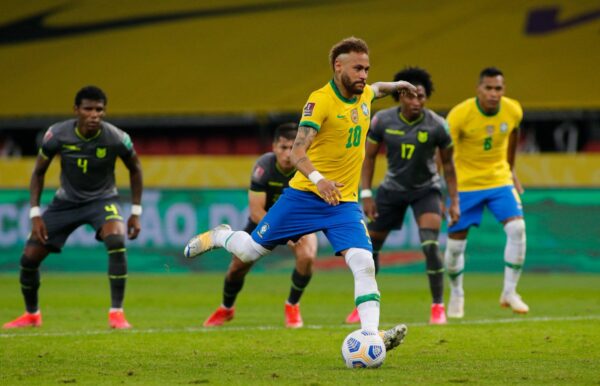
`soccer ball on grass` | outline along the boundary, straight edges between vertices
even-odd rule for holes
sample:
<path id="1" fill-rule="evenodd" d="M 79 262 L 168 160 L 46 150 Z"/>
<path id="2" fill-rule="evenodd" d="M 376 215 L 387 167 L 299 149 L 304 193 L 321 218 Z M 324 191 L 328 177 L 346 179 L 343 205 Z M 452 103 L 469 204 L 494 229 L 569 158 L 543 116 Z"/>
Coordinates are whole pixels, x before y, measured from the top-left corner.
<path id="1" fill-rule="evenodd" d="M 348 368 L 375 368 L 381 366 L 386 356 L 386 350 L 384 342 L 377 332 L 359 329 L 352 332 L 344 339 L 342 346 L 342 357 L 345 363 Z"/>

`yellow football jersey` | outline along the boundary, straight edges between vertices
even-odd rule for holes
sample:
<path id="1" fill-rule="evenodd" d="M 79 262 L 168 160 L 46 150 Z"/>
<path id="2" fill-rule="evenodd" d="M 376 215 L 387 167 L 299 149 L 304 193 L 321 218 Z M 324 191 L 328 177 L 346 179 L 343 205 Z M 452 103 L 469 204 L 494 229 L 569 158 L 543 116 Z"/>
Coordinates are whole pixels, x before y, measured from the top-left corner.
<path id="1" fill-rule="evenodd" d="M 523 114 L 522 109 L 518 101 L 502 97 L 498 110 L 495 114 L 487 115 L 480 107 L 477 98 L 470 98 L 454 107 L 447 116 L 447 120 L 454 145 L 454 158 L 456 170 L 458 187 L 459 191 L 466 191 L 488 189 L 513 184 L 512 175 L 507 159 L 507 152 L 510 135 L 520 124 Z"/>
<path id="2" fill-rule="evenodd" d="M 327 85 L 311 93 L 304 108 L 299 125 L 311 127 L 318 131 L 306 155 L 317 170 L 326 178 L 344 184 L 340 189 L 342 196 L 341 201 L 357 201 L 361 170 L 365 154 L 365 140 L 370 123 L 371 103 L 375 97 L 372 89 L 368 84 L 364 89 L 363 93 L 350 99 L 345 98 L 340 92 L 332 79 Z M 297 172 L 290 182 L 290 186 L 298 190 L 309 191 L 319 194 L 316 185 L 301 173 Z"/>

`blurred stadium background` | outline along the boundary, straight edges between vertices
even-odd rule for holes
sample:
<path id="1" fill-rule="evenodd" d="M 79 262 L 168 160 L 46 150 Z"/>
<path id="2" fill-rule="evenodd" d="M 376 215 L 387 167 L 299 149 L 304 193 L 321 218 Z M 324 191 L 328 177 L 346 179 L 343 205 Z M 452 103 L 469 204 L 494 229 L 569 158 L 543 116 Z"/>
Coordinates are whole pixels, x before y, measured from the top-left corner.
<path id="1" fill-rule="evenodd" d="M 225 254 L 191 263 L 181 257 L 182 246 L 195 232 L 225 221 L 240 229 L 247 217 L 246 191 L 253 162 L 259 154 L 269 150 L 272 130 L 280 123 L 296 119 L 310 91 L 323 85 L 332 75 L 326 58 L 330 46 L 345 36 L 354 35 L 364 38 L 371 48 L 371 81 L 388 80 L 405 65 L 420 65 L 432 73 L 436 89 L 427 106 L 444 115 L 454 104 L 474 95 L 479 70 L 494 64 L 506 73 L 507 95 L 520 101 L 525 109 L 517 171 L 527 191 L 523 196 L 528 230 L 527 271 L 600 272 L 600 75 L 600 5 L 598 1 L 537 0 L 515 1 L 360 1 L 178 0 L 149 2 L 140 0 L 104 1 L 3 0 L 0 17 L 0 272 L 15 271 L 29 230 L 28 184 L 40 137 L 50 124 L 71 116 L 74 93 L 84 85 L 95 84 L 108 93 L 108 120 L 130 133 L 142 161 L 145 182 L 143 228 L 139 239 L 129 244 L 130 271 L 167 272 L 225 269 L 229 261 Z M 104 247 L 95 241 L 91 229 L 81 229 L 72 235 L 61 256 L 52 256 L 43 264 L 47 271 L 105 271 L 106 261 Z M 468 271 L 501 271 L 504 233 L 489 215 L 469 240 Z M 383 272 L 422 272 L 417 230 L 409 218 L 403 230 L 393 234 L 386 245 Z M 275 256 L 264 259 L 258 269 L 281 270 L 291 267 L 291 258 L 283 248 Z M 327 270 L 344 264 L 333 256 L 325 238 L 321 240 L 319 267 Z M 47 174 L 43 203 L 48 203 L 58 183 L 59 163 L 55 161 Z M 128 202 L 128 177 L 120 164 L 117 177 L 124 201 Z M 379 158 L 376 180 L 380 180 L 385 170 L 385 158 Z M 376 102 L 375 110 L 393 105 L 390 98 Z"/>

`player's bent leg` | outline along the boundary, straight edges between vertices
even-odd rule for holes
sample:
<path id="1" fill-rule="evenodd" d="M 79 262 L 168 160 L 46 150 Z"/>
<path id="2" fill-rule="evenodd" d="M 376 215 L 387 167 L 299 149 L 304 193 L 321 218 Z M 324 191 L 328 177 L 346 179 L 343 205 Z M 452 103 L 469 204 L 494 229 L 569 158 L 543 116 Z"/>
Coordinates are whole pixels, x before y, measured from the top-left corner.
<path id="1" fill-rule="evenodd" d="M 437 229 L 432 229 L 420 228 L 419 233 L 421 241 L 421 246 L 425 256 L 427 273 L 430 289 L 432 296 L 432 303 L 430 319 L 430 324 L 446 324 L 446 319 L 443 298 L 443 276 L 444 268 L 442 259 L 439 250 L 438 236 L 439 232 Z"/>
<path id="2" fill-rule="evenodd" d="M 224 280 L 223 293 L 223 300 L 221 305 L 204 321 L 203 326 L 206 327 L 215 327 L 220 326 L 229 321 L 232 320 L 235 314 L 235 309 L 234 305 L 238 295 L 241 291 L 244 285 L 245 277 L 253 265 L 253 263 L 245 263 L 235 256 L 233 256 Z"/>
<path id="3" fill-rule="evenodd" d="M 521 297 L 517 294 L 516 289 L 522 270 L 525 259 L 526 245 L 525 221 L 521 218 L 516 218 L 507 221 L 504 227 L 507 236 L 507 240 L 504 255 L 505 266 L 504 279 L 504 286 L 500 302 L 501 306 L 505 307 L 509 307 L 516 313 L 527 313 L 529 309 L 528 305 L 522 301 Z"/>
<path id="4" fill-rule="evenodd" d="M 462 318 L 464 315 L 464 296 L 463 283 L 464 261 L 464 252 L 466 248 L 466 240 L 460 239 L 448 238 L 445 254 L 445 265 L 450 281 L 450 297 L 448 305 L 447 316 L 453 318 Z"/>
<path id="5" fill-rule="evenodd" d="M 380 311 L 380 295 L 375 277 L 375 270 L 371 252 L 367 250 L 358 248 L 349 248 L 344 255 L 347 264 L 353 273 L 355 285 L 355 303 L 357 307 L 361 322 L 361 328 L 370 331 L 378 331 Z"/>
<path id="6" fill-rule="evenodd" d="M 372 254 L 374 263 L 375 271 L 375 276 L 379 271 L 379 254 L 382 247 L 386 239 L 389 232 L 377 231 L 369 230 L 369 235 L 372 242 L 373 252 Z M 355 307 L 350 314 L 346 317 L 345 322 L 347 324 L 356 324 L 360 323 L 360 316 L 357 308 Z"/>
<path id="7" fill-rule="evenodd" d="M 42 316 L 39 307 L 38 291 L 40 286 L 40 276 L 39 267 L 44 258 L 49 254 L 49 250 L 40 244 L 29 241 L 21 258 L 20 263 L 20 280 L 21 290 L 25 304 L 25 313 L 15 319 L 4 324 L 3 328 L 7 329 L 29 327 L 38 327 L 42 325 Z"/>
<path id="8" fill-rule="evenodd" d="M 317 244 L 317 239 L 315 234 L 309 234 L 302 237 L 295 243 L 288 243 L 296 258 L 296 265 L 291 277 L 291 288 L 286 302 L 284 306 L 285 326 L 289 328 L 299 328 L 303 326 L 303 320 L 301 315 L 299 302 L 312 277 L 313 267 L 316 258 Z"/>
<path id="9" fill-rule="evenodd" d="M 107 250 L 109 259 L 108 268 L 108 273 L 111 297 L 111 307 L 108 315 L 109 327 L 116 329 L 127 329 L 132 327 L 126 318 L 123 309 L 123 305 L 127 276 L 127 266 L 125 242 L 125 238 L 124 234 L 116 233 L 110 233 L 102 237 Z"/>

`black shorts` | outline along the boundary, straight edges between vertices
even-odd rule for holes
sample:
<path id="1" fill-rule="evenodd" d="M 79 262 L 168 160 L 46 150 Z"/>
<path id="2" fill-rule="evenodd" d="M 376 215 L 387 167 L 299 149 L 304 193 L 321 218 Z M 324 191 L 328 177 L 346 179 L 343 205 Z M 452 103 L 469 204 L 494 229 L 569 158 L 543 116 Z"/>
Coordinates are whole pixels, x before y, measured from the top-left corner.
<path id="1" fill-rule="evenodd" d="M 399 192 L 390 190 L 380 187 L 377 192 L 375 200 L 377 206 L 378 218 L 374 221 L 368 223 L 368 229 L 375 231 L 388 231 L 402 228 L 403 223 L 406 211 L 410 204 L 416 220 L 424 213 L 435 213 L 441 215 L 441 192 L 435 188 L 428 188 L 416 191 L 408 192 Z"/>
<path id="2" fill-rule="evenodd" d="M 113 197 L 82 203 L 76 203 L 55 198 L 41 216 L 46 226 L 48 234 L 48 240 L 45 245 L 50 251 L 58 253 L 64 245 L 69 235 L 82 225 L 87 224 L 91 225 L 96 232 L 96 239 L 100 241 L 100 231 L 103 225 L 109 221 L 123 221 L 122 212 L 118 197 Z M 36 242 L 31 239 L 27 242 Z"/>

